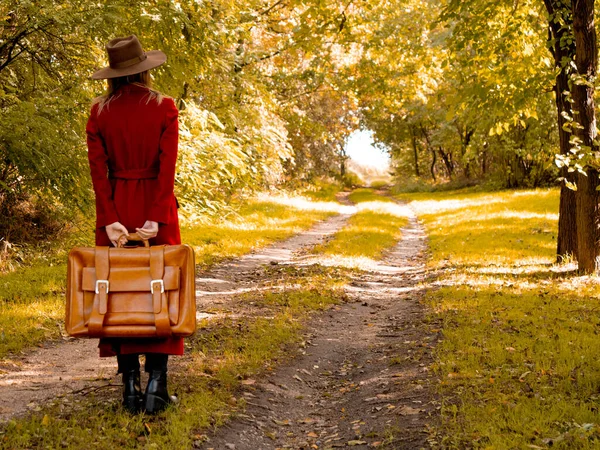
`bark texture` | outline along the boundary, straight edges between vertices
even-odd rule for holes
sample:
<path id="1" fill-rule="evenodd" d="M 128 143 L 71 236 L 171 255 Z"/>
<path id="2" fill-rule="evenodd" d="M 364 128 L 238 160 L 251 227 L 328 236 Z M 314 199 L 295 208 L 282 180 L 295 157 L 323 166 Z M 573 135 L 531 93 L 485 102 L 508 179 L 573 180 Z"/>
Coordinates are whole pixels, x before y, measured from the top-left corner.
<path id="1" fill-rule="evenodd" d="M 594 95 L 594 80 L 597 70 L 597 49 L 596 34 L 594 26 L 594 0 L 572 0 L 573 28 L 576 46 L 576 64 L 578 73 L 583 79 L 573 84 L 572 90 L 574 103 L 575 119 L 580 125 L 577 130 L 577 135 L 582 141 L 581 145 L 592 150 L 598 150 L 594 143 L 596 135 L 596 125 Z M 586 174 L 579 174 L 576 206 L 577 222 L 577 241 L 579 270 L 584 273 L 595 273 L 598 268 L 598 257 L 599 253 L 598 239 L 599 235 L 598 226 L 600 222 L 598 203 L 599 198 L 597 188 L 599 184 L 599 176 L 598 171 L 591 167 L 586 167 Z"/>
<path id="2" fill-rule="evenodd" d="M 570 4 L 562 0 L 543 0 L 549 15 L 549 46 L 553 56 L 557 73 L 554 87 L 556 100 L 560 149 L 560 153 L 564 155 L 568 154 L 570 149 L 570 133 L 562 128 L 567 122 L 565 115 L 572 117 L 572 109 L 565 93 L 570 91 L 569 83 L 570 67 L 567 62 L 575 59 L 575 42 L 567 40 L 573 33 L 572 13 Z M 560 197 L 558 232 L 557 241 L 557 254 L 558 258 L 570 255 L 577 258 L 576 192 L 562 183 Z M 564 166 L 561 170 L 561 176 L 574 185 L 577 181 L 576 174 L 569 172 Z M 558 17 L 562 18 L 562 22 L 554 19 Z"/>

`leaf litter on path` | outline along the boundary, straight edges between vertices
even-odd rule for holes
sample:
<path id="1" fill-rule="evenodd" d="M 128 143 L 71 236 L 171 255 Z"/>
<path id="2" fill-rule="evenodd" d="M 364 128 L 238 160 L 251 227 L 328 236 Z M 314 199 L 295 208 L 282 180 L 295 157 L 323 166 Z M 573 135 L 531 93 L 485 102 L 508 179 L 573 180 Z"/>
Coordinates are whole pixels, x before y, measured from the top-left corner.
<path id="1" fill-rule="evenodd" d="M 428 447 L 426 425 L 435 419 L 438 409 L 433 392 L 431 375 L 428 366 L 432 362 L 431 351 L 436 342 L 440 326 L 424 325 L 424 311 L 420 301 L 428 282 L 424 267 L 424 233 L 414 217 L 403 231 L 404 238 L 377 267 L 368 272 L 352 271 L 347 302 L 330 309 L 328 314 L 314 315 L 308 324 L 303 340 L 312 343 L 290 354 L 290 360 L 250 387 L 257 404 L 269 404 L 268 410 L 250 404 L 245 413 L 260 422 L 269 420 L 280 429 L 267 436 L 250 421 L 233 421 L 210 436 L 207 448 L 217 448 L 224 442 L 235 442 L 237 450 L 319 448 L 377 448 L 389 444 L 390 448 L 407 449 Z M 274 390 L 269 387 L 285 385 L 287 389 Z"/>

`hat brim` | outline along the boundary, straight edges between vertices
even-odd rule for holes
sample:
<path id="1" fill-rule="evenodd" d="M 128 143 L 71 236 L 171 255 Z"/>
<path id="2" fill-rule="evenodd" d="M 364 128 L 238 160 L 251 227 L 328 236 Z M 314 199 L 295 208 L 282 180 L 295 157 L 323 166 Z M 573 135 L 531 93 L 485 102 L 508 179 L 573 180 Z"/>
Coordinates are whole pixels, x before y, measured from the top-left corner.
<path id="1" fill-rule="evenodd" d="M 105 79 L 114 78 L 136 74 L 159 66 L 166 62 L 167 58 L 165 53 L 159 50 L 146 51 L 147 58 L 143 61 L 128 67 L 120 69 L 114 69 L 110 67 L 106 67 L 94 72 L 91 78 L 94 79 Z"/>

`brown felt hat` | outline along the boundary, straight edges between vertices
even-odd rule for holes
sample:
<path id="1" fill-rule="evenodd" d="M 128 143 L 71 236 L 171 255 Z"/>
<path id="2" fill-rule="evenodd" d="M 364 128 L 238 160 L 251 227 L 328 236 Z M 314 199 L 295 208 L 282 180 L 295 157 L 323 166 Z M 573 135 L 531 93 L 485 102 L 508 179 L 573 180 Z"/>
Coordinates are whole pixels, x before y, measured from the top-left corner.
<path id="1" fill-rule="evenodd" d="M 109 67 L 102 68 L 94 73 L 91 78 L 94 79 L 107 79 L 136 74 L 159 66 L 165 62 L 167 58 L 165 54 L 160 50 L 144 51 L 138 39 L 134 34 L 127 37 L 112 39 L 106 46 L 109 62 Z"/>

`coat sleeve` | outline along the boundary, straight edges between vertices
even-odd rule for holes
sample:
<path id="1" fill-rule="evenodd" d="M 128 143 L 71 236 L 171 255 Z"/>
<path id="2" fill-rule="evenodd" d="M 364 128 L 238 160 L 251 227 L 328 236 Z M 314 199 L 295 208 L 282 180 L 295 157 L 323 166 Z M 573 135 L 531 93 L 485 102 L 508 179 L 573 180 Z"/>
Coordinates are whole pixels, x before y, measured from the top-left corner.
<path id="1" fill-rule="evenodd" d="M 150 211 L 149 220 L 164 224 L 169 224 L 169 219 L 172 212 L 172 207 L 175 202 L 174 191 L 175 174 L 178 150 L 178 111 L 172 99 L 168 98 L 164 100 L 165 104 L 166 114 L 165 122 L 160 139 L 159 148 L 159 163 L 158 186 L 155 198 Z"/>
<path id="2" fill-rule="evenodd" d="M 108 154 L 98 126 L 97 113 L 98 105 L 93 105 L 91 111 L 90 116 L 88 120 L 86 128 L 88 152 L 88 157 L 92 181 L 96 199 L 96 224 L 97 228 L 103 227 L 119 220 L 113 201 L 113 196 L 112 187 L 108 179 Z"/>

